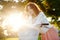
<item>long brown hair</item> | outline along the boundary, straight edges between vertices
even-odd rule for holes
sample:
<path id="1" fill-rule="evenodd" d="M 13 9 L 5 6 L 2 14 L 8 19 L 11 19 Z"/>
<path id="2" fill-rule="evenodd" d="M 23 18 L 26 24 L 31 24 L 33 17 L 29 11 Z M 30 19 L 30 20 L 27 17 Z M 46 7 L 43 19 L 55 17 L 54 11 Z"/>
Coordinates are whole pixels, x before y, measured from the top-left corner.
<path id="1" fill-rule="evenodd" d="M 28 10 L 28 6 L 32 9 L 33 9 L 36 15 L 38 15 L 41 10 L 40 9 L 37 5 L 36 3 L 30 2 L 26 5 L 26 7 L 25 8 L 27 12 Z"/>

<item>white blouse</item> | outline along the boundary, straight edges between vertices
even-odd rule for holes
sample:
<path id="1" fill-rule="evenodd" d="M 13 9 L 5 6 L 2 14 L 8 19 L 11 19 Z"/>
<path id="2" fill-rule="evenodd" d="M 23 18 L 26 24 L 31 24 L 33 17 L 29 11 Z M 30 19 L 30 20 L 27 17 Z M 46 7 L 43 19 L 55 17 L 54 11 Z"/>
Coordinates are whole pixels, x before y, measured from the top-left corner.
<path id="1" fill-rule="evenodd" d="M 28 19 L 26 25 L 24 27 L 26 28 L 22 28 L 22 29 L 19 33 L 19 40 L 38 40 L 39 31 L 37 29 L 36 30 L 34 26 L 33 28 L 33 24 L 32 17 L 28 17 L 30 18 Z"/>
<path id="2" fill-rule="evenodd" d="M 34 26 L 39 28 L 40 29 L 40 33 L 45 33 L 52 27 L 47 19 L 47 18 L 43 12 L 40 12 L 38 16 L 36 17 L 34 22 Z M 49 23 L 49 25 L 42 25 L 42 28 L 41 25 L 43 23 Z"/>
<path id="3" fill-rule="evenodd" d="M 21 29 L 24 31 L 20 31 L 19 36 L 19 40 L 38 40 L 38 37 L 39 33 L 46 33 L 49 29 L 50 27 L 51 29 L 51 25 L 50 24 L 46 26 L 42 25 L 44 26 L 40 27 L 42 23 L 49 23 L 44 13 L 42 12 L 40 12 L 38 16 L 33 19 L 34 18 L 30 17 L 29 18 L 27 21 L 27 25 L 24 26 L 26 27 Z M 48 28 L 47 29 L 47 27 L 48 27 Z"/>

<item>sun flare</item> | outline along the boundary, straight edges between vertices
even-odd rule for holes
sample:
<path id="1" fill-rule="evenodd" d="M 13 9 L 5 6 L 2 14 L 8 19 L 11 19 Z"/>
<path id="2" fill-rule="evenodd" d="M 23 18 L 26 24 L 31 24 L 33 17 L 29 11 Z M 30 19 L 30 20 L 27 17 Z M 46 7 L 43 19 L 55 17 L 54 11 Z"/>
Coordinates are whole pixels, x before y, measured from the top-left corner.
<path id="1" fill-rule="evenodd" d="M 2 26 L 3 24 L 3 27 L 7 25 L 13 26 L 11 27 L 13 28 L 12 31 L 16 31 L 23 26 L 26 22 L 26 20 L 24 18 L 22 13 L 18 14 L 17 12 L 16 14 L 12 14 L 10 15 L 4 20 Z"/>

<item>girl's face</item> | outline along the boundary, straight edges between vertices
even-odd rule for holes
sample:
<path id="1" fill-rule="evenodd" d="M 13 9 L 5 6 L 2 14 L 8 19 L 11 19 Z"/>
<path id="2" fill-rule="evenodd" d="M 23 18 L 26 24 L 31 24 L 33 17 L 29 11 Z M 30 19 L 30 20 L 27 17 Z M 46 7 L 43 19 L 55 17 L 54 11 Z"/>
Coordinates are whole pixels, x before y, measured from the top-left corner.
<path id="1" fill-rule="evenodd" d="M 36 15 L 33 9 L 32 8 L 31 9 L 29 5 L 28 7 L 28 11 L 29 15 L 36 16 Z"/>

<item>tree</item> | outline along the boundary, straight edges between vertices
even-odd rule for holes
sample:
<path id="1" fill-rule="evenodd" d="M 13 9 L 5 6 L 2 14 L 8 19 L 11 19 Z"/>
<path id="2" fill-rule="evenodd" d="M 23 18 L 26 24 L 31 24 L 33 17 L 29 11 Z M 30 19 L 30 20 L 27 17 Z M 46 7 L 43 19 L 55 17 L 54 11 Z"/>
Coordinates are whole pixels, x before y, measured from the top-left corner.
<path id="1" fill-rule="evenodd" d="M 43 4 L 46 10 L 47 15 L 51 16 L 53 21 L 54 18 L 55 20 L 54 21 L 57 25 L 60 29 L 59 23 L 60 25 L 60 21 L 57 21 L 60 16 L 60 8 L 59 3 L 60 5 L 60 0 L 44 0 Z M 47 4 L 47 5 L 46 6 L 46 4 Z"/>

